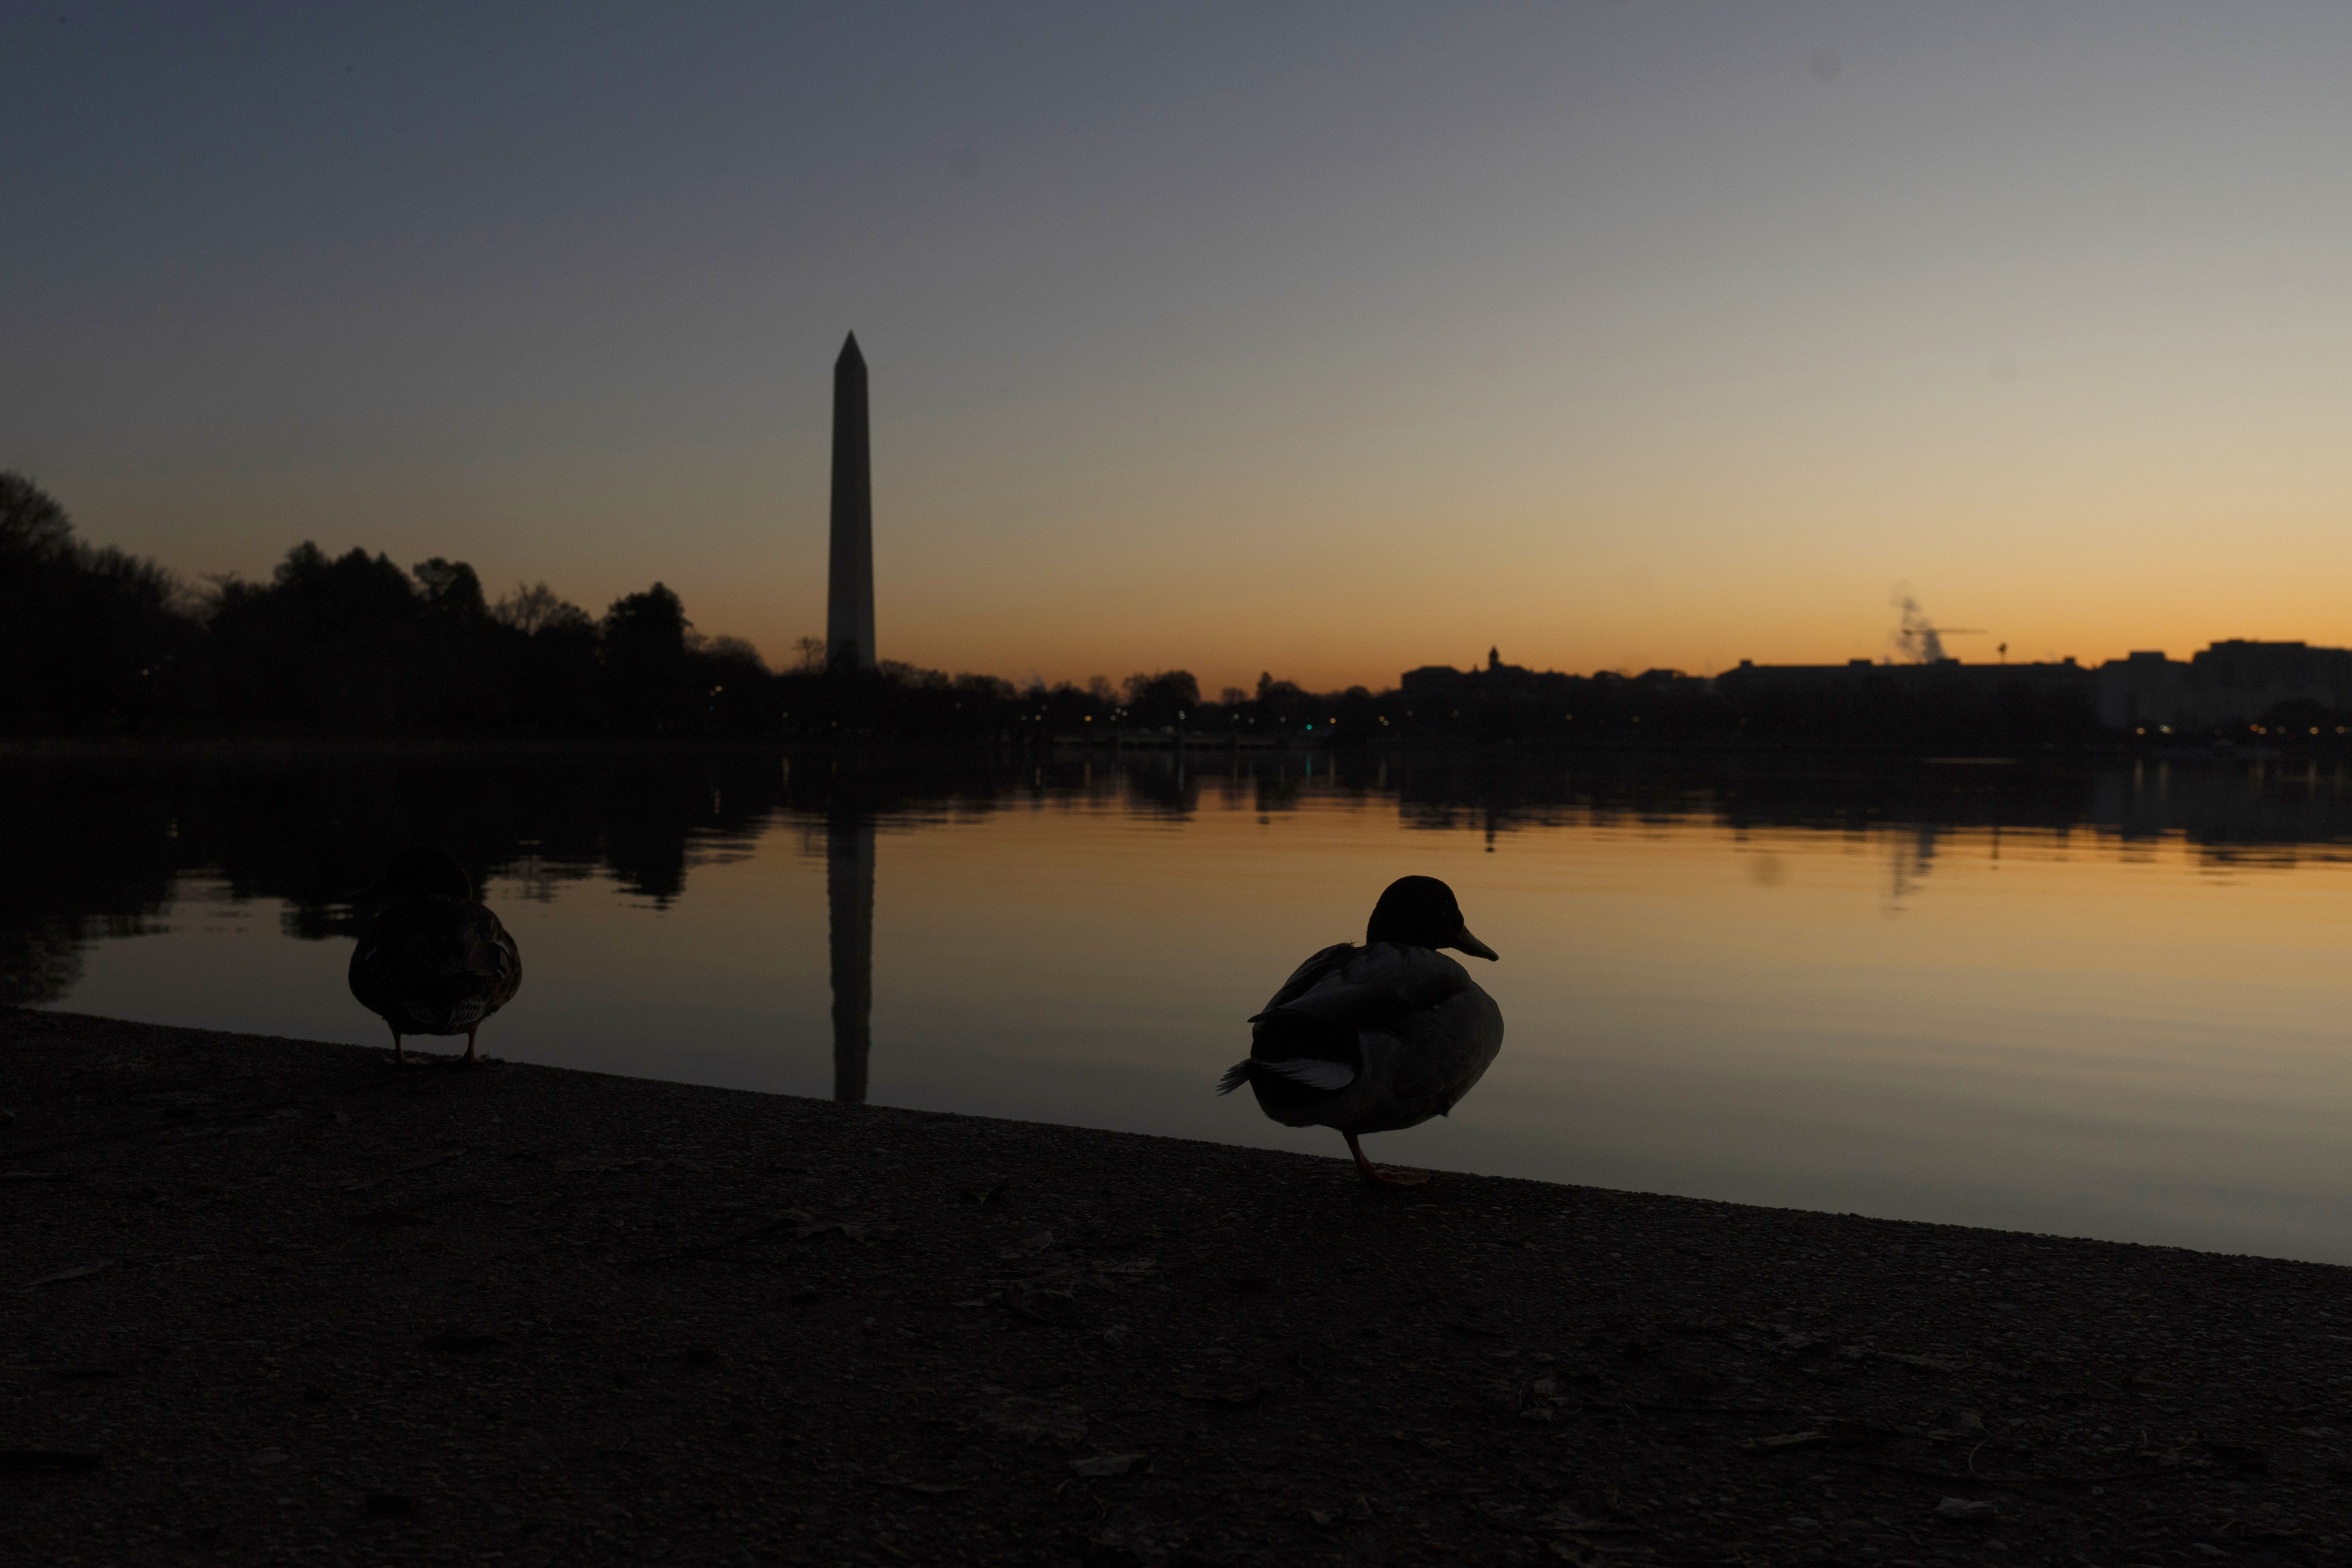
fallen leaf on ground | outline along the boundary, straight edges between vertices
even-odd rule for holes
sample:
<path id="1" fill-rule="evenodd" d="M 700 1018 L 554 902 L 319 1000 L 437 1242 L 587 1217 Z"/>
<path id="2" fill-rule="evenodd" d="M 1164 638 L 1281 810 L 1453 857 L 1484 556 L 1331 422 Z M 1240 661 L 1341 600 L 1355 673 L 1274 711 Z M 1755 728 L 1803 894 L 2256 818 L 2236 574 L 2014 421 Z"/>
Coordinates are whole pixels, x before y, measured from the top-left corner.
<path id="1" fill-rule="evenodd" d="M 427 1169 L 463 1156 L 462 1148 L 444 1151 L 401 1166 L 373 1178 L 343 1184 L 341 1190 L 348 1192 L 365 1191 L 398 1177 Z"/>
<path id="2" fill-rule="evenodd" d="M 1998 1508 L 1993 1502 L 1947 1497 L 1941 1500 L 1934 1510 L 1936 1517 L 1948 1521 L 1987 1521 L 1998 1517 Z"/>
<path id="3" fill-rule="evenodd" d="M 1824 1421 L 1821 1430 L 1832 1446 L 1843 1447 L 1862 1447 L 1877 1446 L 1898 1436 L 1893 1430 L 1859 1420 L 1839 1418 Z"/>
<path id="4" fill-rule="evenodd" d="M 1450 1316 L 1441 1320 L 1444 1326 L 1466 1333 L 1481 1337 L 1496 1338 L 1507 1337 L 1507 1332 L 1504 1329 L 1477 1321 L 1463 1316 Z"/>
<path id="5" fill-rule="evenodd" d="M 2194 1446 L 2203 1453 L 2241 1471 L 2254 1474 L 2266 1474 L 2270 1468 L 2266 1455 L 2260 1449 L 2246 1445 L 2208 1439 L 2200 1441 Z"/>
<path id="6" fill-rule="evenodd" d="M 862 1243 L 870 1236 L 893 1234 L 899 1227 L 874 1220 L 869 1216 L 856 1216 L 819 1220 L 807 1217 L 799 1211 L 791 1211 L 791 1215 L 799 1217 L 793 1234 L 795 1240 L 803 1240 L 832 1232 L 837 1232 L 847 1239 Z"/>
<path id="7" fill-rule="evenodd" d="M 1003 1293 L 1000 1298 L 1009 1310 L 1029 1321 L 1055 1327 L 1075 1328 L 1080 1325 L 1081 1313 L 1071 1291 L 1065 1289 L 1040 1289 L 1015 1288 Z"/>
<path id="8" fill-rule="evenodd" d="M 1001 1250 L 998 1254 L 1000 1260 L 1011 1261 L 1035 1256 L 1052 1247 L 1055 1244 L 1055 1235 L 1049 1230 L 1035 1234 Z"/>
<path id="9" fill-rule="evenodd" d="M 1583 1516 L 1571 1506 L 1562 1505 L 1543 1517 L 1538 1522 L 1547 1529 L 1574 1534 L 1630 1533 L 1639 1532 L 1640 1527 L 1636 1525 L 1591 1520 Z"/>
<path id="10" fill-rule="evenodd" d="M 100 1262 L 60 1271 L 31 1281 L 23 1288 L 27 1290 L 46 1285 L 92 1276 L 114 1268 L 119 1260 L 108 1259 Z"/>
<path id="11" fill-rule="evenodd" d="M 1741 1441 L 1738 1447 L 1751 1452 L 1769 1452 L 1796 1448 L 1826 1446 L 1832 1441 L 1829 1435 L 1819 1429 L 1758 1437 Z"/>
<path id="12" fill-rule="evenodd" d="M 1100 1478 L 1124 1475 L 1149 1458 L 1146 1454 L 1136 1453 L 1120 1455 L 1106 1455 L 1070 1462 L 1070 1468 L 1078 1476 L 1087 1478 Z"/>
<path id="13" fill-rule="evenodd" d="M 1259 1384 L 1234 1384 L 1219 1387 L 1202 1384 L 1190 1384 L 1178 1386 L 1174 1391 L 1179 1397 L 1190 1401 L 1241 1406 L 1254 1405 L 1263 1398 L 1265 1390 Z"/>
<path id="14" fill-rule="evenodd" d="M 979 1417 L 982 1425 L 1033 1444 L 1046 1442 L 1074 1443 L 1085 1437 L 1089 1424 L 1082 1406 L 1023 1397 L 1007 1397 L 982 1408 Z"/>

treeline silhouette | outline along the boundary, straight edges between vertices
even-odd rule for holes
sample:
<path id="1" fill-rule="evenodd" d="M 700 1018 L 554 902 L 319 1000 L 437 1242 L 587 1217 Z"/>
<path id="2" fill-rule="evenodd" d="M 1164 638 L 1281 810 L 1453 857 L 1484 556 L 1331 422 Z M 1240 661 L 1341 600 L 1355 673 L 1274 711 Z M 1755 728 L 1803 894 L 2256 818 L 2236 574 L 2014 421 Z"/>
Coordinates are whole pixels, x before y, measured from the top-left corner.
<path id="1" fill-rule="evenodd" d="M 1827 689 L 1733 692 L 1670 671 L 1579 676 L 1521 669 L 1491 652 L 1484 667 L 1416 668 L 1391 689 L 1313 692 L 1271 675 L 1209 697 L 1184 669 L 1024 688 L 989 675 L 943 673 L 886 662 L 877 670 L 826 667 L 821 642 L 803 638 L 791 668 L 772 670 L 748 641 L 698 632 L 677 594 L 658 582 L 592 615 L 537 583 L 490 599 L 469 563 L 436 557 L 404 569 L 383 555 L 295 546 L 264 584 L 223 577 L 196 591 L 152 563 L 76 541 L 65 510 L 19 473 L 0 473 L 0 733 L 392 737 L 635 736 L 1043 743 L 1070 741 L 1252 738 L 1355 746 L 1422 739 L 1446 742 L 1653 744 L 1797 743 L 1837 747 L 2076 746 L 2100 738 L 2089 698 L 2014 685 L 1942 695 L 1889 675 Z"/>
<path id="2" fill-rule="evenodd" d="M 1130 681 L 1131 712 L 1106 681 L 1021 692 L 1003 679 L 885 664 L 877 670 L 825 668 L 820 645 L 804 638 L 795 668 L 773 672 L 746 640 L 698 633 L 677 595 L 661 582 L 616 600 L 598 617 L 536 583 L 491 601 L 469 563 L 436 557 L 406 569 L 358 548 L 336 557 L 308 542 L 291 549 L 266 584 L 226 577 L 195 591 L 153 563 L 77 542 L 65 509 L 20 474 L 0 472 L 0 732 L 21 734 L 189 733 L 420 736 L 569 735 L 998 739 L 1057 724 L 1181 721 L 1200 700 L 1188 674 Z"/>

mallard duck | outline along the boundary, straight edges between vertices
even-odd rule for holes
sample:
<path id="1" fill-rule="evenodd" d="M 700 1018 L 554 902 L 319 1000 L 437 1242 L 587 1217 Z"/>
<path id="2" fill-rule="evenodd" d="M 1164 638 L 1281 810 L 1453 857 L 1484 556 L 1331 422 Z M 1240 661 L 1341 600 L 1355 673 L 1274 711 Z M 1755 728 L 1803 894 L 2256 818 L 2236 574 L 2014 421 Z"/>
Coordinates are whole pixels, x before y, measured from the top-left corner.
<path id="1" fill-rule="evenodd" d="M 1381 1170 L 1364 1156 L 1359 1135 L 1408 1128 L 1448 1111 L 1479 1079 L 1498 1053 L 1505 1028 L 1498 1006 L 1456 961 L 1437 950 L 1450 947 L 1495 962 L 1498 955 L 1469 932 L 1452 889 L 1437 879 L 1410 875 L 1389 885 L 1370 916 L 1365 944 L 1338 943 L 1308 957 L 1255 1018 L 1251 1056 L 1227 1071 L 1217 1087 L 1221 1095 L 1249 1083 L 1267 1117 L 1290 1126 L 1326 1125 L 1340 1131 L 1364 1180 L 1402 1184 L 1424 1184 L 1426 1173 Z"/>
<path id="2" fill-rule="evenodd" d="M 513 998 L 521 984 L 521 966 L 517 944 L 495 914 L 476 901 L 467 874 L 452 858 L 436 848 L 415 847 L 397 853 L 381 880 L 352 896 L 354 904 L 373 905 L 349 967 L 349 988 L 361 1004 L 384 1019 L 393 1031 L 395 1066 L 405 1066 L 404 1035 L 467 1036 L 467 1062 L 476 1060 L 475 1036 L 481 1023 Z"/>

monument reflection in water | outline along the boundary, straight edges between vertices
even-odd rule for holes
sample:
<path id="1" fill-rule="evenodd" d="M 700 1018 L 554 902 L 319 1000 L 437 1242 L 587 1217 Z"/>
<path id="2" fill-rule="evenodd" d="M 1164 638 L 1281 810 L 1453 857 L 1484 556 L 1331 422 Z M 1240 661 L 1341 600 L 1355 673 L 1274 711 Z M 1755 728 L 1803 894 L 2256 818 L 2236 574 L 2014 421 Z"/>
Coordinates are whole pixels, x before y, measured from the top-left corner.
<path id="1" fill-rule="evenodd" d="M 829 922 L 835 1100 L 861 1105 L 866 1100 L 871 1028 L 876 827 L 872 815 L 842 805 L 828 813 L 826 827 L 826 884 Z"/>

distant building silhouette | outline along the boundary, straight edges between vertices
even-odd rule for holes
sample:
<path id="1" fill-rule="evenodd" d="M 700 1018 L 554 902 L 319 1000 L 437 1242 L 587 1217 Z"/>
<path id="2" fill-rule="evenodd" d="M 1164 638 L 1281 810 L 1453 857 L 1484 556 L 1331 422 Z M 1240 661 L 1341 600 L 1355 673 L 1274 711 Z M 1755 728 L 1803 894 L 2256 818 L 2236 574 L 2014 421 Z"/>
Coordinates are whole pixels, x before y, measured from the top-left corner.
<path id="1" fill-rule="evenodd" d="M 1746 660 L 1717 679 L 1716 690 L 1736 701 L 1768 697 L 1802 700 L 1854 701 L 1876 693 L 1930 702 L 1988 698 L 2004 689 L 2095 704 L 2097 722 L 2106 729 L 2193 731 L 2259 720 L 2283 705 L 2299 705 L 2339 714 L 2352 711 L 2352 649 L 2313 647 L 2302 643 L 2231 639 L 2212 644 L 2186 662 L 2170 660 L 2161 651 L 2137 651 L 2092 670 L 2069 658 L 2058 663 L 1965 664 L 1951 658 L 1888 665 L 1858 658 L 1842 665 L 1761 666 Z"/>
<path id="2" fill-rule="evenodd" d="M 2096 675 L 2070 658 L 2058 662 L 1969 664 L 1947 657 L 1922 662 L 1880 664 L 1862 658 L 1833 665 L 1767 666 L 1742 659 L 1737 668 L 1717 678 L 1715 688 L 1727 697 L 1741 698 L 1766 692 L 1825 696 L 1877 686 L 1918 695 L 1981 696 L 2009 686 L 2043 694 L 2091 700 L 2097 687 Z"/>
<path id="3" fill-rule="evenodd" d="M 853 331 L 847 338 L 835 363 L 831 488 L 829 580 L 826 648 L 828 663 L 871 669 L 876 664 L 867 371 Z"/>
<path id="4" fill-rule="evenodd" d="M 1634 678 L 1606 670 L 1587 678 L 1504 663 L 1496 647 L 1490 647 L 1486 664 L 1464 670 L 1449 666 L 1423 666 L 1401 674 L 1398 690 L 1410 703 L 1435 711 L 1449 704 L 1502 697 L 1540 701 L 1573 700 L 1575 694 L 1593 685 L 1683 696 L 1711 692 L 1714 682 L 1671 668 L 1652 668 Z"/>
<path id="5" fill-rule="evenodd" d="M 2352 710 L 2352 650 L 2307 647 L 2304 642 L 2264 642 L 2231 639 L 2214 643 L 2187 662 L 2171 661 L 2160 651 L 2135 651 L 2126 659 L 2111 661 L 2098 671 L 2100 722 L 2111 728 L 2195 730 L 2256 720 L 2282 704 L 2310 704 L 2337 713 Z"/>

